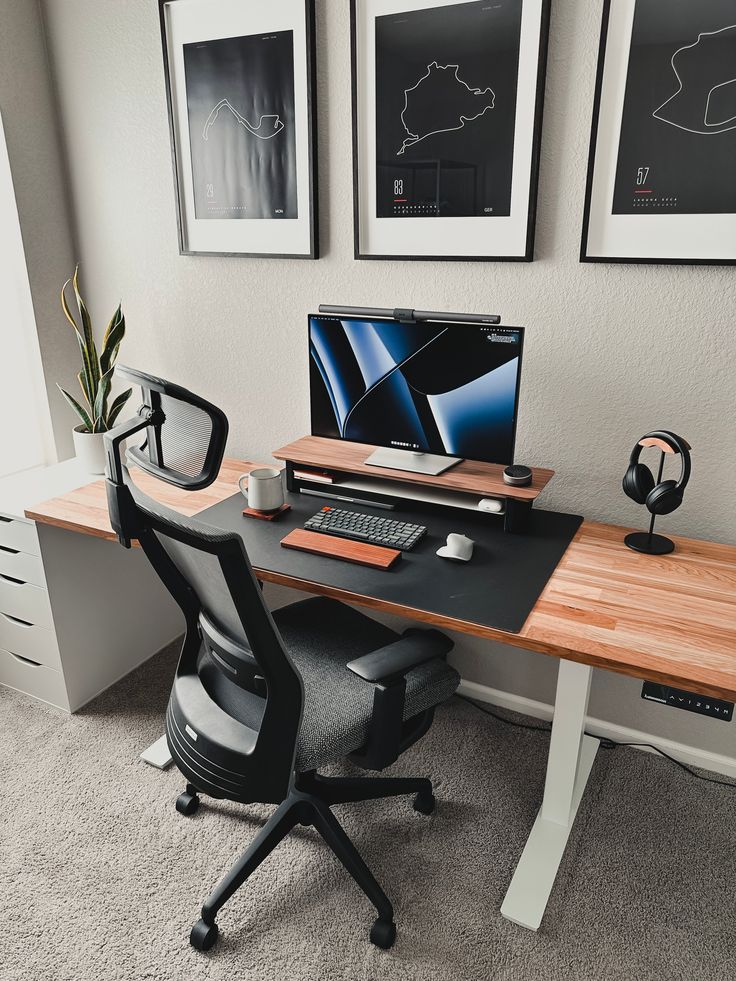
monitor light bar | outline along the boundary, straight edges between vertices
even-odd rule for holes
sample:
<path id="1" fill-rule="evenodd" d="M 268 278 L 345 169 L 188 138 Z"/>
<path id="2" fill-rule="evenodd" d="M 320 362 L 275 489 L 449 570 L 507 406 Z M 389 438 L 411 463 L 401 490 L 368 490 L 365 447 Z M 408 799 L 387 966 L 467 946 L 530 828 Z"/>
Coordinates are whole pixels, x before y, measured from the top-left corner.
<path id="1" fill-rule="evenodd" d="M 440 312 L 398 308 L 394 309 L 388 308 L 356 307 L 321 304 L 318 309 L 321 314 L 367 318 L 376 318 L 393 319 L 401 323 L 417 323 L 425 321 L 434 321 L 454 323 L 467 323 L 497 325 L 501 323 L 501 317 L 497 315 L 490 315 Z"/>

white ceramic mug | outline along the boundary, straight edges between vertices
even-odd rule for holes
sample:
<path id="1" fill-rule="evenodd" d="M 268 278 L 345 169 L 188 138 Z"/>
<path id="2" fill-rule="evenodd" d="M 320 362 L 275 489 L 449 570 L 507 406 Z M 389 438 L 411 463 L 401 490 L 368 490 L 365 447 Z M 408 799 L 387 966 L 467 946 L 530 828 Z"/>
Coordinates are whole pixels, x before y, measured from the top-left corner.
<path id="1" fill-rule="evenodd" d="M 261 467 L 253 470 L 239 478 L 239 487 L 241 492 L 245 497 L 251 509 L 268 513 L 276 512 L 285 502 L 282 473 L 277 467 Z"/>

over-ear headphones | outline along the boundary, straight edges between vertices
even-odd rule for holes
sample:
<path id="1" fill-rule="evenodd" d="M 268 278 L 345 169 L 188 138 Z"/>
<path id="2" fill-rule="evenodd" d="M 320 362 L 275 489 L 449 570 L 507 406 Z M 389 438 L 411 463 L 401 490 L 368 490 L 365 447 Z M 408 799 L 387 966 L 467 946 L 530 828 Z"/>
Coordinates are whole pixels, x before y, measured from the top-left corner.
<path id="1" fill-rule="evenodd" d="M 691 470 L 690 446 L 686 441 L 671 431 L 654 431 L 643 436 L 636 444 L 631 453 L 628 468 L 624 476 L 622 485 L 625 494 L 637 503 L 645 505 L 651 514 L 656 515 L 668 514 L 676 510 L 682 503 L 684 491 L 690 478 Z M 657 447 L 665 452 L 679 453 L 681 460 L 681 471 L 678 481 L 670 479 L 657 482 L 649 467 L 639 462 L 641 452 L 646 447 Z"/>

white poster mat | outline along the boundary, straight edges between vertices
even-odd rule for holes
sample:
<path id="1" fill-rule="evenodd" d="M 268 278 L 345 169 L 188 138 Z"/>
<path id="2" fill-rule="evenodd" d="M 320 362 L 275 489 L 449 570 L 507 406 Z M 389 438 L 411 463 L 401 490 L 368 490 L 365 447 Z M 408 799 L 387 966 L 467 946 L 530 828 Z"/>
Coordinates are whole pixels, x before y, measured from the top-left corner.
<path id="1" fill-rule="evenodd" d="M 253 3 L 246 0 L 217 0 L 211 3 L 200 0 L 174 0 L 164 6 L 173 123 L 176 145 L 182 231 L 185 250 L 193 252 L 293 255 L 310 255 L 311 218 L 309 122 L 306 84 L 308 80 L 306 6 L 304 0 L 280 0 L 276 3 Z M 298 219 L 196 219 L 195 213 L 184 63 L 183 45 L 194 42 L 293 30 L 295 99 Z"/>
<path id="2" fill-rule="evenodd" d="M 615 0 L 610 9 L 592 182 L 586 254 L 588 258 L 604 258 L 699 261 L 736 259 L 736 215 L 643 214 L 639 215 L 612 215 L 614 190 L 636 0 Z"/>
<path id="3" fill-rule="evenodd" d="M 467 0 L 357 0 L 356 11 L 357 111 L 359 222 L 359 250 L 362 255 L 413 256 L 488 256 L 523 258 L 526 252 L 530 202 L 531 178 L 543 0 L 523 1 L 510 217 L 420 218 L 377 218 L 376 169 L 376 66 L 375 21 L 378 16 L 467 2 Z"/>

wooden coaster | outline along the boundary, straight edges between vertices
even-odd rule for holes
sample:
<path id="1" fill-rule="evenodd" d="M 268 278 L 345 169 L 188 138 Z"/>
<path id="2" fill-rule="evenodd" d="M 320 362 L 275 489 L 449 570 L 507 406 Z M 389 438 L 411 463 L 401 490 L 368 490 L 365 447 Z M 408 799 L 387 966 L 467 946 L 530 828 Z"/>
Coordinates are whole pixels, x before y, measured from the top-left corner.
<path id="1" fill-rule="evenodd" d="M 276 520 L 283 514 L 291 509 L 291 507 L 287 502 L 276 511 L 268 513 L 249 508 L 244 509 L 242 513 L 245 516 L 261 520 L 272 521 Z"/>

